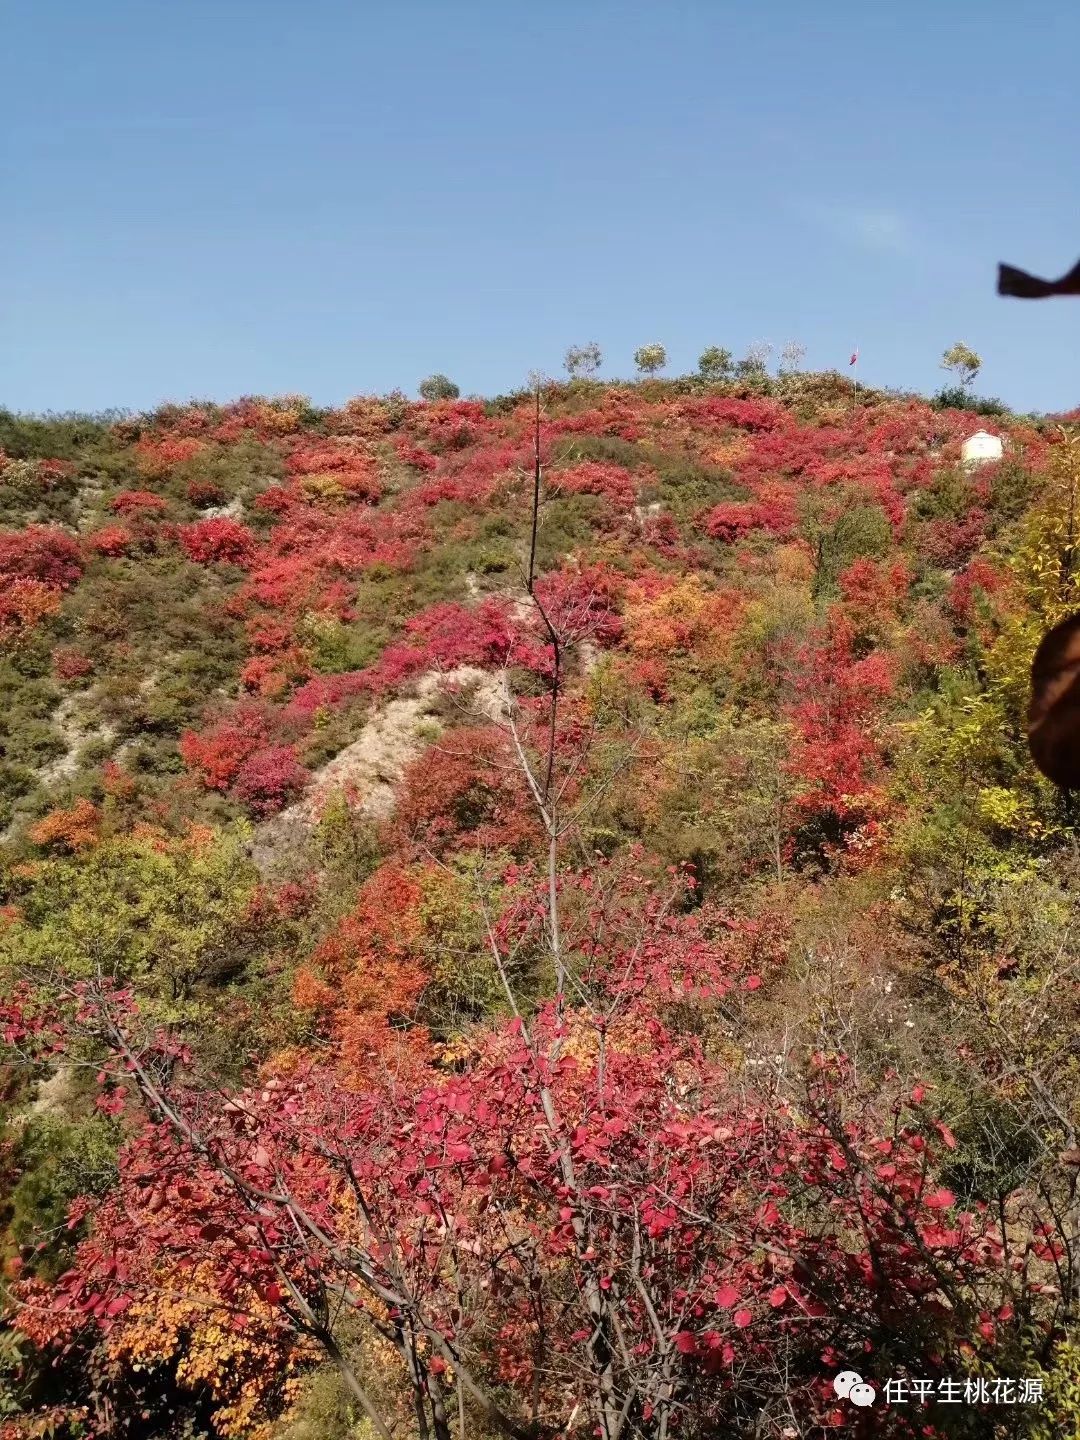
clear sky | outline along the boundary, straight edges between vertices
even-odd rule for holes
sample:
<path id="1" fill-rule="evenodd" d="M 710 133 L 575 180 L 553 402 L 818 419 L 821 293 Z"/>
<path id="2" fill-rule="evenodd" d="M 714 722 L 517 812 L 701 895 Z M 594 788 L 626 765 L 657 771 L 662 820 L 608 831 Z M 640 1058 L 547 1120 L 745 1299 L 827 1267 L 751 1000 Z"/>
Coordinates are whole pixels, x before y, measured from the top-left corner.
<path id="1" fill-rule="evenodd" d="M 557 373 L 567 344 L 597 339 L 608 375 L 629 374 L 636 345 L 660 339 L 676 373 L 691 369 L 705 344 L 801 341 L 811 368 L 843 367 L 856 344 L 866 382 L 929 390 L 941 384 L 940 352 L 961 338 L 985 358 L 977 388 L 1025 409 L 1055 410 L 1080 404 L 1080 299 L 1022 303 L 994 295 L 997 260 L 1056 275 L 1080 255 L 1077 100 L 1080 6 L 995 0 L 742 0 L 441 0 L 9 0 L 4 9 L 5 76 L 0 92 L 0 261 L 0 404 L 22 409 L 146 408 L 162 400 L 301 392 L 321 404 L 398 386 L 411 394 L 424 374 L 444 370 L 468 393 L 513 389 L 533 366 Z"/>

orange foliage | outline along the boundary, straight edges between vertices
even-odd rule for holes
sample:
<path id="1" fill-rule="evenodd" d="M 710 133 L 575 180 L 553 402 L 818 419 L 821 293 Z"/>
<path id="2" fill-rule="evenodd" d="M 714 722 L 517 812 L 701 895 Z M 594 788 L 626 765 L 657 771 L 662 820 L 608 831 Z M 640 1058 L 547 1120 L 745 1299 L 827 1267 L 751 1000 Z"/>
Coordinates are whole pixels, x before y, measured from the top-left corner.
<path id="1" fill-rule="evenodd" d="M 537 837 L 537 824 L 521 773 L 510 752 L 506 735 L 495 726 L 456 729 L 421 755 L 407 768 L 399 791 L 396 828 L 403 842 L 411 841 L 431 851 L 465 845 L 480 849 L 508 849 L 517 853 Z"/>
<path id="2" fill-rule="evenodd" d="M 142 476 L 151 479 L 163 478 L 174 466 L 191 459 L 203 449 L 203 445 L 193 438 L 163 439 L 145 438 L 133 446 L 136 464 Z"/>
<path id="3" fill-rule="evenodd" d="M 315 957 L 321 969 L 338 983 L 352 974 L 358 962 L 378 952 L 382 960 L 406 962 L 421 932 L 417 909 L 423 894 L 420 885 L 407 870 L 391 865 L 384 865 L 362 885 L 355 908 L 319 947 Z M 378 1003 L 379 995 L 372 994 L 372 1003 Z M 416 994 L 424 984 L 421 976 Z M 395 1013 L 406 1013 L 398 1008 Z"/>
<path id="4" fill-rule="evenodd" d="M 729 588 L 713 588 L 699 575 L 691 575 L 676 581 L 656 577 L 636 582 L 628 587 L 625 620 L 627 646 L 635 656 L 662 661 L 676 655 L 692 656 L 707 668 L 721 664 L 728 656 L 731 644 L 742 620 L 747 601 L 740 591 Z"/>
<path id="5" fill-rule="evenodd" d="M 422 933 L 418 907 L 422 897 L 421 886 L 407 870 L 385 864 L 362 886 L 354 909 L 318 947 L 309 966 L 300 967 L 294 982 L 293 999 L 298 1008 L 320 1011 L 328 1016 L 330 1031 L 340 1047 L 342 1059 L 349 1073 L 357 1080 L 387 1066 L 396 1070 L 411 1068 L 427 1055 L 428 1037 L 423 1027 L 394 1028 L 413 1016 L 429 976 L 415 954 Z"/>
<path id="6" fill-rule="evenodd" d="M 292 996 L 294 1005 L 301 1010 L 327 1012 L 332 1008 L 338 996 L 338 992 L 306 966 L 301 966 L 294 978 Z"/>
<path id="7" fill-rule="evenodd" d="M 19 577 L 11 581 L 0 595 L 0 646 L 14 647 L 46 617 L 57 612 L 61 604 L 60 593 L 52 586 L 35 579 Z"/>
<path id="8" fill-rule="evenodd" d="M 37 845 L 54 846 L 62 850 L 76 853 L 91 847 L 99 842 L 101 816 L 97 807 L 83 796 L 68 810 L 58 809 L 51 812 L 29 830 L 30 839 Z"/>

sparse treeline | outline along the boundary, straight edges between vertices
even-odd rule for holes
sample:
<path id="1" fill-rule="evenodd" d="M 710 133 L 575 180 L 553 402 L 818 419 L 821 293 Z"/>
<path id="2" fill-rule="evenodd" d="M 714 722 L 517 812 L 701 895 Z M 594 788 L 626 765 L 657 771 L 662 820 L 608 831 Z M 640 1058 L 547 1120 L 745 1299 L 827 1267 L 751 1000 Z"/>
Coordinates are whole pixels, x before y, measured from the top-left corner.
<path id="1" fill-rule="evenodd" d="M 766 340 L 751 345 L 739 361 L 727 348 L 713 345 L 706 347 L 699 356 L 696 374 L 703 382 L 714 383 L 736 380 L 761 380 L 769 376 L 769 365 L 776 348 Z M 999 401 L 974 401 L 971 388 L 982 365 L 982 359 L 964 342 L 957 342 L 944 353 L 941 366 L 956 377 L 956 385 L 942 391 L 937 398 L 942 408 L 982 408 L 990 413 L 1005 410 Z M 596 340 L 568 347 L 564 355 L 563 368 L 571 380 L 597 379 L 604 364 L 603 352 Z M 632 357 L 638 379 L 650 379 L 664 371 L 668 362 L 667 348 L 658 341 L 639 346 Z M 781 378 L 799 373 L 806 355 L 806 346 L 793 339 L 780 348 L 775 376 Z M 443 374 L 435 374 L 422 381 L 418 389 L 421 398 L 430 400 L 457 398 L 461 390 Z"/>

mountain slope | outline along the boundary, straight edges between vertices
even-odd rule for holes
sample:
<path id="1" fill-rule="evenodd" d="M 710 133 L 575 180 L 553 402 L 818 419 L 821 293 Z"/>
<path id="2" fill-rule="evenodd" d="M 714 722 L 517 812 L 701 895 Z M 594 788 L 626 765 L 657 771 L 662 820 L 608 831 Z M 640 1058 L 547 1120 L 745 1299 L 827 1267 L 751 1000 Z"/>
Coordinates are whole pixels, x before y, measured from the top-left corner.
<path id="1" fill-rule="evenodd" d="M 692 381 L 556 385 L 492 402 L 361 398 L 330 412 L 295 398 L 181 406 L 105 421 L 0 417 L 0 672 L 8 702 L 0 738 L 0 966 L 8 1037 L 6 1167 L 11 1334 L 26 1356 L 2 1383 L 12 1437 L 47 1413 L 71 1435 L 90 1413 L 95 1434 L 348 1435 L 351 1403 L 371 1429 L 444 1435 L 460 1396 L 473 1434 L 555 1434 L 579 1413 L 607 1439 L 664 1433 L 786 1435 L 792 1413 L 837 1425 L 831 1373 L 861 1365 L 871 1376 L 1031 1375 L 1066 1413 L 1076 1170 L 1056 1157 L 1077 1145 L 1072 962 L 1076 845 L 1059 797 L 1032 769 L 1023 732 L 1029 661 L 1044 629 L 1077 606 L 1073 524 L 1080 457 L 1072 432 L 1046 421 L 937 408 L 915 397 L 858 394 L 839 376 L 792 376 L 748 389 Z M 1005 441 L 1003 462 L 964 469 L 960 444 L 985 424 Z M 875 1433 L 913 1434 L 898 1404 L 874 1412 Z M 946 1405 L 921 1434 L 969 1433 Z M 533 543 L 535 456 L 543 470 Z"/>

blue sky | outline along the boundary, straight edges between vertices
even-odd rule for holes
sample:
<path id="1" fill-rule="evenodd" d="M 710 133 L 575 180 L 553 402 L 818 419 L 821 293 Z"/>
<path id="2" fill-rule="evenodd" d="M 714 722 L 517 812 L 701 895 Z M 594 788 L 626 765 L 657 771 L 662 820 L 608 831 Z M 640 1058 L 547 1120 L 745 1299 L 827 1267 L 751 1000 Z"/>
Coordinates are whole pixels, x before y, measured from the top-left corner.
<path id="1" fill-rule="evenodd" d="M 511 390 L 536 366 L 557 373 L 567 344 L 597 339 L 609 374 L 630 374 L 633 348 L 654 338 L 667 344 L 672 371 L 690 370 L 704 345 L 801 341 L 811 368 L 843 367 L 857 343 L 866 382 L 929 390 L 941 384 L 940 352 L 962 338 L 985 358 L 978 388 L 1022 408 L 1053 410 L 1080 404 L 1080 301 L 1017 302 L 993 294 L 998 259 L 1055 275 L 1080 255 L 1076 152 L 1080 9 L 1058 1 L 1020 6 L 992 0 L 907 0 L 901 5 L 795 0 L 618 0 L 453 0 L 11 0 L 4 22 L 8 66 L 0 96 L 0 262 L 0 404 L 25 410 L 150 406 L 162 400 L 299 392 L 327 404 L 364 391 L 414 390 L 427 372 L 445 370 L 467 393 Z"/>

